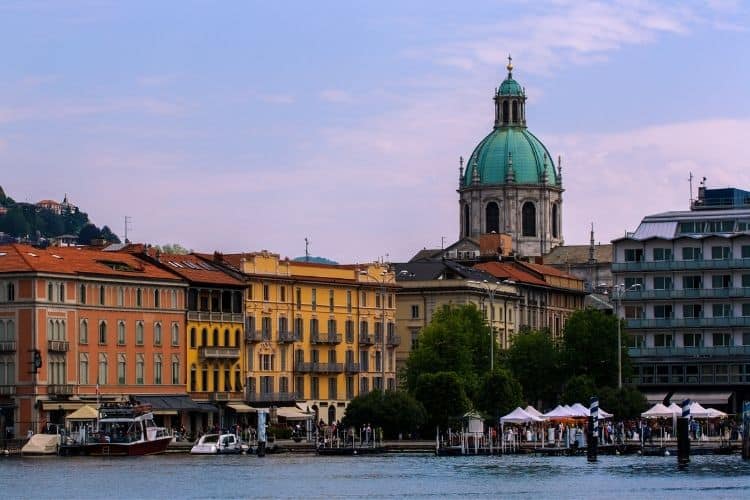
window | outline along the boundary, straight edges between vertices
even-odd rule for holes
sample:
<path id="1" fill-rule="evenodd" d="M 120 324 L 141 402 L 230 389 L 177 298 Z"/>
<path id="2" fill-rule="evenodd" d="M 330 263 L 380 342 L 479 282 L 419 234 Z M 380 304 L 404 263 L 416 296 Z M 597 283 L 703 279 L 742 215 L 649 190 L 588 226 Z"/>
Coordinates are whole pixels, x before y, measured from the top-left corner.
<path id="1" fill-rule="evenodd" d="M 161 323 L 155 323 L 154 326 L 154 345 L 157 346 L 161 346 L 162 344 L 162 328 Z"/>
<path id="2" fill-rule="evenodd" d="M 231 382 L 231 373 L 230 369 L 226 368 L 224 371 L 224 391 L 228 392 L 232 391 Z"/>
<path id="3" fill-rule="evenodd" d="M 201 373 L 201 391 L 205 392 L 208 391 L 208 370 L 205 364 L 202 368 Z"/>
<path id="4" fill-rule="evenodd" d="M 319 378 L 317 377 L 311 377 L 311 398 L 314 399 L 319 399 L 320 396 L 319 391 Z"/>
<path id="5" fill-rule="evenodd" d="M 346 342 L 349 343 L 353 343 L 354 339 L 354 321 L 352 320 L 346 320 L 345 325 L 345 330 Z"/>
<path id="6" fill-rule="evenodd" d="M 265 340 L 271 340 L 271 318 L 269 317 L 263 317 L 262 320 L 262 339 Z"/>
<path id="7" fill-rule="evenodd" d="M 124 290 L 122 287 L 118 287 L 117 294 L 117 305 L 119 306 L 123 306 L 124 304 Z"/>
<path id="8" fill-rule="evenodd" d="M 87 291 L 86 285 L 82 284 L 81 284 L 79 288 L 79 302 L 82 304 L 86 304 L 87 300 L 86 293 L 86 289 Z"/>
<path id="9" fill-rule="evenodd" d="M 201 332 L 201 346 L 207 346 L 208 344 L 208 332 L 206 328 L 203 328 Z"/>
<path id="10" fill-rule="evenodd" d="M 420 317 L 419 314 L 419 305 L 411 305 L 411 319 L 417 319 Z"/>
<path id="11" fill-rule="evenodd" d="M 346 376 L 346 399 L 350 400 L 354 398 L 354 377 L 350 376 Z"/>
<path id="12" fill-rule="evenodd" d="M 101 305 L 105 305 L 106 299 L 105 294 L 106 296 L 105 288 L 102 284 L 99 288 L 99 304 Z"/>
<path id="13" fill-rule="evenodd" d="M 702 333 L 684 333 L 683 336 L 683 343 L 684 347 L 701 347 L 702 343 Z"/>
<path id="14" fill-rule="evenodd" d="M 180 361 L 178 356 L 174 355 L 172 356 L 171 375 L 171 382 L 174 386 L 180 384 Z M 195 383 L 194 385 L 194 380 L 191 380 L 191 390 L 196 390 L 194 389 Z"/>
<path id="15" fill-rule="evenodd" d="M 641 277 L 627 277 L 624 281 L 624 285 L 627 290 L 635 288 L 637 286 L 641 288 L 639 289 L 643 289 L 643 278 Z"/>
<path id="16" fill-rule="evenodd" d="M 118 328 L 117 341 L 118 345 L 124 345 L 126 341 L 126 331 L 125 322 L 123 321 L 119 321 L 118 324 Z"/>
<path id="17" fill-rule="evenodd" d="M 162 355 L 157 353 L 154 357 L 154 384 L 158 385 L 162 384 Z"/>
<path id="18" fill-rule="evenodd" d="M 536 236 L 536 209 L 533 203 L 528 201 L 523 204 L 522 209 L 522 236 Z"/>
<path id="19" fill-rule="evenodd" d="M 254 285 L 250 284 L 247 289 L 247 299 L 249 300 L 253 300 L 253 286 Z"/>
<path id="20" fill-rule="evenodd" d="M 179 345 L 179 324 L 177 323 L 172 323 L 171 332 L 171 346 L 175 346 Z M 193 333 L 194 335 L 194 331 L 193 329 Z"/>
<path id="21" fill-rule="evenodd" d="M 670 290 L 673 288 L 672 283 L 672 278 L 669 276 L 654 276 L 654 284 L 653 288 L 657 290 Z"/>
<path id="22" fill-rule="evenodd" d="M 299 318 L 295 318 L 294 323 L 294 331 L 295 339 L 298 341 L 303 341 L 304 327 L 303 318 L 297 317 Z"/>
<path id="23" fill-rule="evenodd" d="M 177 294 L 176 290 L 171 290 L 170 294 L 171 300 L 170 299 L 171 305 L 170 303 L 171 308 L 176 309 L 178 301 L 177 300 Z"/>
<path id="24" fill-rule="evenodd" d="M 366 291 L 362 291 L 361 294 L 360 303 L 361 301 L 361 307 L 367 307 L 367 293 Z"/>
<path id="25" fill-rule="evenodd" d="M 732 284 L 731 283 L 731 275 L 712 275 L 712 288 L 731 288 Z"/>
<path id="26" fill-rule="evenodd" d="M 702 260 L 702 251 L 700 247 L 682 247 L 682 260 Z"/>
<path id="27" fill-rule="evenodd" d="M 103 353 L 99 353 L 99 365 L 97 383 L 98 384 L 106 385 L 108 382 L 107 374 L 108 376 L 108 361 L 107 354 Z"/>
<path id="28" fill-rule="evenodd" d="M 699 275 L 695 276 L 683 276 L 683 289 L 698 289 L 702 288 L 702 277 Z"/>
<path id="29" fill-rule="evenodd" d="M 279 380 L 279 392 L 284 393 L 288 393 L 289 391 L 289 378 L 287 377 L 280 377 Z"/>
<path id="30" fill-rule="evenodd" d="M 54 300 L 54 294 L 53 296 L 54 291 L 54 287 L 52 282 L 48 282 L 47 285 L 47 300 L 51 302 L 52 301 Z"/>
<path id="31" fill-rule="evenodd" d="M 59 285 L 59 301 L 61 302 L 65 302 L 65 285 L 66 284 L 62 283 L 60 284 Z"/>
<path id="32" fill-rule="evenodd" d="M 135 341 L 136 345 L 143 345 L 144 343 L 144 325 L 142 321 L 137 321 L 136 324 Z"/>
<path id="33" fill-rule="evenodd" d="M 214 393 L 219 391 L 220 383 L 219 385 L 220 379 L 220 373 L 218 369 L 219 368 L 214 368 L 213 373 L 213 383 L 212 385 Z"/>
<path id="34" fill-rule="evenodd" d="M 731 248 L 728 246 L 711 246 L 711 253 L 712 259 L 729 259 L 731 254 Z"/>
<path id="35" fill-rule="evenodd" d="M 219 346 L 219 332 L 218 328 L 214 328 L 214 329 L 212 333 L 212 346 Z M 270 330 L 270 318 L 269 320 L 269 332 Z M 269 336 L 266 340 L 270 340 L 270 333 Z"/>
<path id="36" fill-rule="evenodd" d="M 393 301 L 394 297 L 393 294 L 389 294 L 387 295 L 388 299 L 388 302 L 387 307 L 390 308 L 388 309 L 393 308 Z"/>
<path id="37" fill-rule="evenodd" d="M 645 336 L 641 334 L 630 334 L 628 337 L 628 348 L 644 348 L 646 344 L 645 343 Z"/>
<path id="38" fill-rule="evenodd" d="M 195 328 L 191 328 L 190 333 L 190 346 L 191 348 L 195 348 L 196 346 L 196 330 Z"/>
<path id="39" fill-rule="evenodd" d="M 626 319 L 640 319 L 645 317 L 645 313 L 642 306 L 634 306 L 626 305 L 624 308 L 624 314 Z M 513 312 L 510 309 L 509 312 Z"/>
<path id="40" fill-rule="evenodd" d="M 654 305 L 654 318 L 661 319 L 667 319 L 673 317 L 673 309 L 671 303 L 666 305 Z"/>
<path id="41" fill-rule="evenodd" d="M 88 322 L 86 319 L 82 319 L 80 323 L 79 334 L 79 343 L 82 344 L 87 344 L 88 342 Z"/>
<path id="42" fill-rule="evenodd" d="M 379 309 L 381 306 L 381 294 L 380 292 L 376 292 L 375 295 L 375 307 Z"/>
<path id="43" fill-rule="evenodd" d="M 684 304 L 683 307 L 683 318 L 698 318 L 702 317 L 702 304 Z"/>
<path id="44" fill-rule="evenodd" d="M 346 300 L 347 312 L 350 313 L 352 312 L 352 294 L 351 290 L 347 290 L 346 293 Z"/>
<path id="45" fill-rule="evenodd" d="M 743 274 L 741 277 L 741 286 L 744 288 L 750 288 L 750 274 Z"/>
<path id="46" fill-rule="evenodd" d="M 317 291 L 314 287 L 311 292 L 311 302 L 312 310 L 315 311 L 317 306 Z"/>
<path id="47" fill-rule="evenodd" d="M 310 320 L 310 329 L 311 335 L 314 339 L 319 333 L 319 324 L 317 319 L 314 318 Z"/>
<path id="48" fill-rule="evenodd" d="M 295 377 L 295 394 L 298 399 L 304 399 L 304 377 Z"/>
<path id="49" fill-rule="evenodd" d="M 329 311 L 332 312 L 334 311 L 334 290 L 330 289 L 329 292 Z"/>
<path id="50" fill-rule="evenodd" d="M 551 222 L 552 226 L 552 238 L 559 238 L 559 211 L 558 204 L 552 204 L 552 212 L 551 216 L 552 220 Z"/>
<path id="51" fill-rule="evenodd" d="M 136 307 L 142 307 L 142 289 L 138 288 L 137 290 L 136 288 Z"/>
<path id="52" fill-rule="evenodd" d="M 673 334 L 654 334 L 654 347 L 673 347 Z"/>
<path id="53" fill-rule="evenodd" d="M 653 261 L 671 261 L 673 257 L 672 256 L 672 248 L 653 248 Z"/>
<path id="54" fill-rule="evenodd" d="M 369 360 L 368 351 L 366 350 L 361 350 L 360 353 L 360 369 L 364 372 L 370 371 L 369 370 Z"/>
<path id="55" fill-rule="evenodd" d="M 364 377 L 363 376 L 360 380 L 360 395 L 368 394 L 369 390 L 369 379 Z"/>
<path id="56" fill-rule="evenodd" d="M 713 347 L 727 347 L 731 345 L 731 335 L 728 333 L 713 333 L 712 336 Z"/>
<path id="57" fill-rule="evenodd" d="M 154 308 L 159 308 L 160 306 L 160 290 L 158 289 L 154 289 L 153 294 L 154 304 Z"/>
<path id="58" fill-rule="evenodd" d="M 470 234 L 470 208 L 468 204 L 463 206 L 463 236 L 467 238 Z"/>
<path id="59" fill-rule="evenodd" d="M 750 245 L 742 245 L 741 250 L 741 256 L 743 259 L 750 258 Z"/>
<path id="60" fill-rule="evenodd" d="M 742 306 L 742 316 L 745 317 L 750 317 L 750 303 L 743 303 Z"/>
<path id="61" fill-rule="evenodd" d="M 713 304 L 712 309 L 713 317 L 732 317 L 732 304 Z"/>
<path id="62" fill-rule="evenodd" d="M 337 399 L 338 395 L 337 394 L 337 378 L 335 377 L 329 377 L 328 382 L 328 398 L 331 399 Z"/>
<path id="63" fill-rule="evenodd" d="M 368 321 L 364 320 L 360 322 L 360 337 L 365 337 L 369 334 L 368 329 Z"/>
<path id="64" fill-rule="evenodd" d="M 87 385 L 89 382 L 89 378 L 88 353 L 79 353 L 79 385 Z"/>
<path id="65" fill-rule="evenodd" d="M 229 329 L 225 329 L 224 331 L 223 338 L 223 346 L 229 346 L 230 344 L 230 333 Z"/>
<path id="66" fill-rule="evenodd" d="M 259 357 L 259 371 L 273 371 L 273 362 L 274 354 L 261 354 Z"/>
<path id="67" fill-rule="evenodd" d="M 495 202 L 489 202 L 486 207 L 485 212 L 485 233 L 489 234 L 492 233 L 499 233 L 499 205 Z"/>
<path id="68" fill-rule="evenodd" d="M 329 319 L 328 322 L 328 334 L 331 335 L 335 335 L 337 332 L 337 323 L 335 319 Z"/>
<path id="69" fill-rule="evenodd" d="M 750 346 L 750 332 L 743 332 L 742 337 L 742 345 L 745 346 Z"/>
<path id="70" fill-rule="evenodd" d="M 265 284 L 263 284 L 263 300 L 267 302 L 268 301 L 270 300 L 270 294 L 269 285 Z"/>
<path id="71" fill-rule="evenodd" d="M 136 385 L 144 385 L 144 372 L 145 362 L 143 354 L 136 354 Z"/>
<path id="72" fill-rule="evenodd" d="M 302 301 L 301 298 L 301 288 L 296 288 L 296 306 L 297 310 L 300 310 Z"/>
<path id="73" fill-rule="evenodd" d="M 99 344 L 103 345 L 107 343 L 107 326 L 105 321 L 101 321 L 99 324 Z"/>
<path id="74" fill-rule="evenodd" d="M 118 385 L 126 385 L 126 359 L 125 354 L 118 354 L 117 374 L 118 380 Z"/>
<path id="75" fill-rule="evenodd" d="M 14 283 L 8 283 L 6 286 L 6 300 L 9 302 L 13 302 L 15 299 L 15 288 Z"/>
<path id="76" fill-rule="evenodd" d="M 631 249 L 625 249 L 624 252 L 625 262 L 638 262 L 643 261 L 643 249 L 635 249 L 629 248 Z"/>

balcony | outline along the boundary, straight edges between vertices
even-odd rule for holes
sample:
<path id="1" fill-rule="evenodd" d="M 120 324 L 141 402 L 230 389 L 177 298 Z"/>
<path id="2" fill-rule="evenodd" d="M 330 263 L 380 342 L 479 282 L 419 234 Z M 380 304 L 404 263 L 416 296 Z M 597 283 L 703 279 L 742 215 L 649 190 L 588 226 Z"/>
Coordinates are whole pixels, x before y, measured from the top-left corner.
<path id="1" fill-rule="evenodd" d="M 72 385 L 60 384 L 47 385 L 47 393 L 52 396 L 65 397 L 74 395 L 76 386 Z"/>
<path id="2" fill-rule="evenodd" d="M 295 366 L 295 371 L 299 373 L 340 373 L 344 371 L 344 367 L 342 363 L 330 363 L 308 362 L 298 362 Z"/>
<path id="3" fill-rule="evenodd" d="M 16 342 L 14 341 L 3 341 L 1 342 L 0 343 L 0 352 L 12 352 L 16 351 Z"/>
<path id="4" fill-rule="evenodd" d="M 314 344 L 340 344 L 342 341 L 342 334 L 331 333 L 327 334 L 323 333 L 314 333 L 311 337 L 311 342 Z"/>
<path id="5" fill-rule="evenodd" d="M 281 392 L 259 393 L 252 393 L 248 392 L 246 395 L 246 400 L 250 402 L 266 403 L 277 402 L 292 402 L 297 400 L 296 394 L 289 392 Z"/>
<path id="6" fill-rule="evenodd" d="M 700 270 L 739 269 L 750 268 L 750 259 L 703 259 L 699 260 L 685 260 L 651 261 L 625 262 L 612 263 L 612 272 L 663 271 Z"/>
<path id="7" fill-rule="evenodd" d="M 629 348 L 628 353 L 631 358 L 639 358 L 656 357 L 660 358 L 675 357 L 695 357 L 711 357 L 750 356 L 750 346 L 718 346 L 714 347 L 660 347 L 638 348 Z"/>
<path id="8" fill-rule="evenodd" d="M 374 345 L 374 339 L 372 335 L 364 335 L 360 334 L 359 337 L 359 344 L 363 346 L 372 345 Z"/>
<path id="9" fill-rule="evenodd" d="M 735 298 L 750 297 L 750 288 L 696 288 L 694 289 L 679 289 L 657 290 L 632 290 L 623 294 L 622 301 L 652 299 L 679 299 L 702 298 Z"/>
<path id="10" fill-rule="evenodd" d="M 229 392 L 213 392 L 211 393 L 210 394 L 210 400 L 213 402 L 226 402 L 230 400 L 231 398 L 231 393 Z"/>
<path id="11" fill-rule="evenodd" d="M 240 356 L 240 348 L 222 347 L 199 347 L 199 357 L 202 359 L 238 359 Z"/>
<path id="12" fill-rule="evenodd" d="M 200 311 L 188 311 L 187 317 L 189 321 L 197 321 L 213 323 L 244 323 L 244 314 L 240 313 L 214 312 Z"/>
<path id="13" fill-rule="evenodd" d="M 401 341 L 400 336 L 396 335 L 391 335 L 390 333 L 387 337 L 387 346 L 392 347 L 394 347 L 400 345 Z"/>
<path id="14" fill-rule="evenodd" d="M 344 365 L 344 369 L 345 373 L 352 374 L 361 372 L 360 368 L 360 364 L 358 363 L 349 362 Z"/>
<path id="15" fill-rule="evenodd" d="M 288 332 L 278 331 L 278 343 L 286 343 L 293 342 L 301 340 L 300 336 L 295 332 Z"/>
<path id="16" fill-rule="evenodd" d="M 16 391 L 16 386 L 14 385 L 0 385 L 0 396 L 11 396 L 15 395 Z"/>
<path id="17" fill-rule="evenodd" d="M 632 329 L 663 328 L 694 328 L 717 327 L 743 327 L 750 326 L 750 317 L 706 317 L 702 318 L 681 318 L 647 319 L 626 319 L 627 328 Z"/>
<path id="18" fill-rule="evenodd" d="M 246 342 L 251 343 L 260 342 L 264 340 L 263 336 L 263 332 L 260 330 L 246 330 L 245 334 Z"/>
<path id="19" fill-rule="evenodd" d="M 69 349 L 69 342 L 66 341 L 48 340 L 48 351 L 61 352 L 67 352 Z"/>
<path id="20" fill-rule="evenodd" d="M 314 363 L 306 362 L 297 362 L 295 366 L 295 371 L 299 373 L 312 373 L 313 371 L 313 367 Z"/>

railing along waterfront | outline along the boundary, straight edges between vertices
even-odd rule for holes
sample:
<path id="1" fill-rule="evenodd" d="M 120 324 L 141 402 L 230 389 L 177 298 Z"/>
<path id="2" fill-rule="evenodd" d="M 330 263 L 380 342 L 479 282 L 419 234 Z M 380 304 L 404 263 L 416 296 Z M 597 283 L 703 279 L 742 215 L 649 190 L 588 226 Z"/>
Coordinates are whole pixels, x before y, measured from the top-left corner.
<path id="1" fill-rule="evenodd" d="M 718 269 L 740 269 L 750 267 L 750 258 L 743 259 L 709 259 L 687 260 L 644 261 L 624 262 L 612 263 L 612 272 L 661 271 L 699 270 Z"/>

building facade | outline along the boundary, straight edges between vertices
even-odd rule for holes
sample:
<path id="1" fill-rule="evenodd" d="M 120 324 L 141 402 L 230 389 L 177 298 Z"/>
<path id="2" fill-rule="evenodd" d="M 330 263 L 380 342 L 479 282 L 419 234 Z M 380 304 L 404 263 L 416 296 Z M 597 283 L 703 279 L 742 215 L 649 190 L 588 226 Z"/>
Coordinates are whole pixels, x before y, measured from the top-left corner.
<path id="1" fill-rule="evenodd" d="M 630 357 L 634 367 L 632 382 L 648 394 L 653 402 L 669 398 L 678 404 L 686 395 L 704 404 L 722 406 L 735 412 L 740 409 L 742 399 L 748 399 L 750 383 L 750 192 L 733 189 L 706 189 L 701 187 L 698 198 L 688 211 L 668 212 L 645 217 L 635 232 L 614 241 L 613 271 L 615 282 L 622 285 L 623 292 L 619 314 L 626 320 Z"/>
<path id="2" fill-rule="evenodd" d="M 509 60 L 507 77 L 496 90 L 494 96 L 494 128 L 476 147 L 464 166 L 462 159 L 459 169 L 459 239 L 465 242 L 455 249 L 461 253 L 477 249 L 481 234 L 503 233 L 511 236 L 515 253 L 523 256 L 541 256 L 563 242 L 562 227 L 562 179 L 560 159 L 556 168 L 552 156 L 544 145 L 526 128 L 526 91 L 513 77 L 513 68 Z"/>
<path id="3" fill-rule="evenodd" d="M 395 349 L 401 342 L 395 331 L 395 282 L 393 274 L 381 264 L 341 265 L 317 264 L 280 259 L 278 255 L 264 251 L 255 253 L 223 255 L 225 262 L 244 273 L 249 282 L 245 298 L 247 339 L 246 353 L 247 365 L 246 397 L 250 404 L 260 407 L 296 405 L 299 409 L 315 411 L 320 419 L 332 423 L 342 418 L 347 404 L 352 398 L 370 391 L 395 387 Z"/>
<path id="4" fill-rule="evenodd" d="M 64 424 L 65 415 L 86 403 L 101 400 L 120 400 L 131 395 L 185 395 L 184 379 L 185 359 L 185 283 L 175 275 L 143 262 L 129 254 L 112 254 L 99 251 L 68 248 L 41 249 L 24 245 L 0 246 L 0 410 L 4 428 L 11 428 L 15 436 L 24 435 L 29 430 L 39 432 L 45 423 Z"/>

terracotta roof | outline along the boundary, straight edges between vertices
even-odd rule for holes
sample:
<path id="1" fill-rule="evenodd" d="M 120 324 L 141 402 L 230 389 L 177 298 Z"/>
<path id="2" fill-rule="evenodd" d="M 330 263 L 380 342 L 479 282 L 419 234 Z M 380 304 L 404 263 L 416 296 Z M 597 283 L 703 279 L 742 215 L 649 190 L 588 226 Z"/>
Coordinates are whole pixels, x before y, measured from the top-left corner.
<path id="1" fill-rule="evenodd" d="M 543 258 L 544 263 L 552 265 L 579 264 L 584 264 L 588 263 L 590 245 L 564 245 L 555 247 L 547 254 Z M 594 257 L 598 263 L 612 263 L 612 244 L 601 244 L 594 246 Z"/>
<path id="2" fill-rule="evenodd" d="M 486 262 L 473 266 L 476 268 L 487 272 L 499 279 L 506 279 L 521 283 L 542 286 L 550 286 L 543 280 L 536 276 L 530 271 L 517 266 L 515 262 Z"/>
<path id="3" fill-rule="evenodd" d="M 227 272 L 214 265 L 209 261 L 195 254 L 187 254 L 183 255 L 173 254 L 161 254 L 158 260 L 161 265 L 192 283 L 215 285 L 246 286 L 244 282 L 234 277 Z"/>
<path id="4" fill-rule="evenodd" d="M 136 279 L 162 280 L 181 281 L 178 276 L 156 266 L 143 261 L 128 253 L 105 252 L 87 248 L 61 247 L 49 247 L 45 249 L 36 248 L 28 245 L 14 244 L 0 246 L 0 273 L 31 272 L 39 272 L 60 274 L 109 276 Z"/>
<path id="5" fill-rule="evenodd" d="M 582 281 L 577 277 L 551 266 L 547 265 L 540 264 L 528 262 L 519 262 L 518 264 L 528 267 L 537 272 L 541 274 L 546 275 L 556 276 L 564 278 L 577 280 Z"/>

